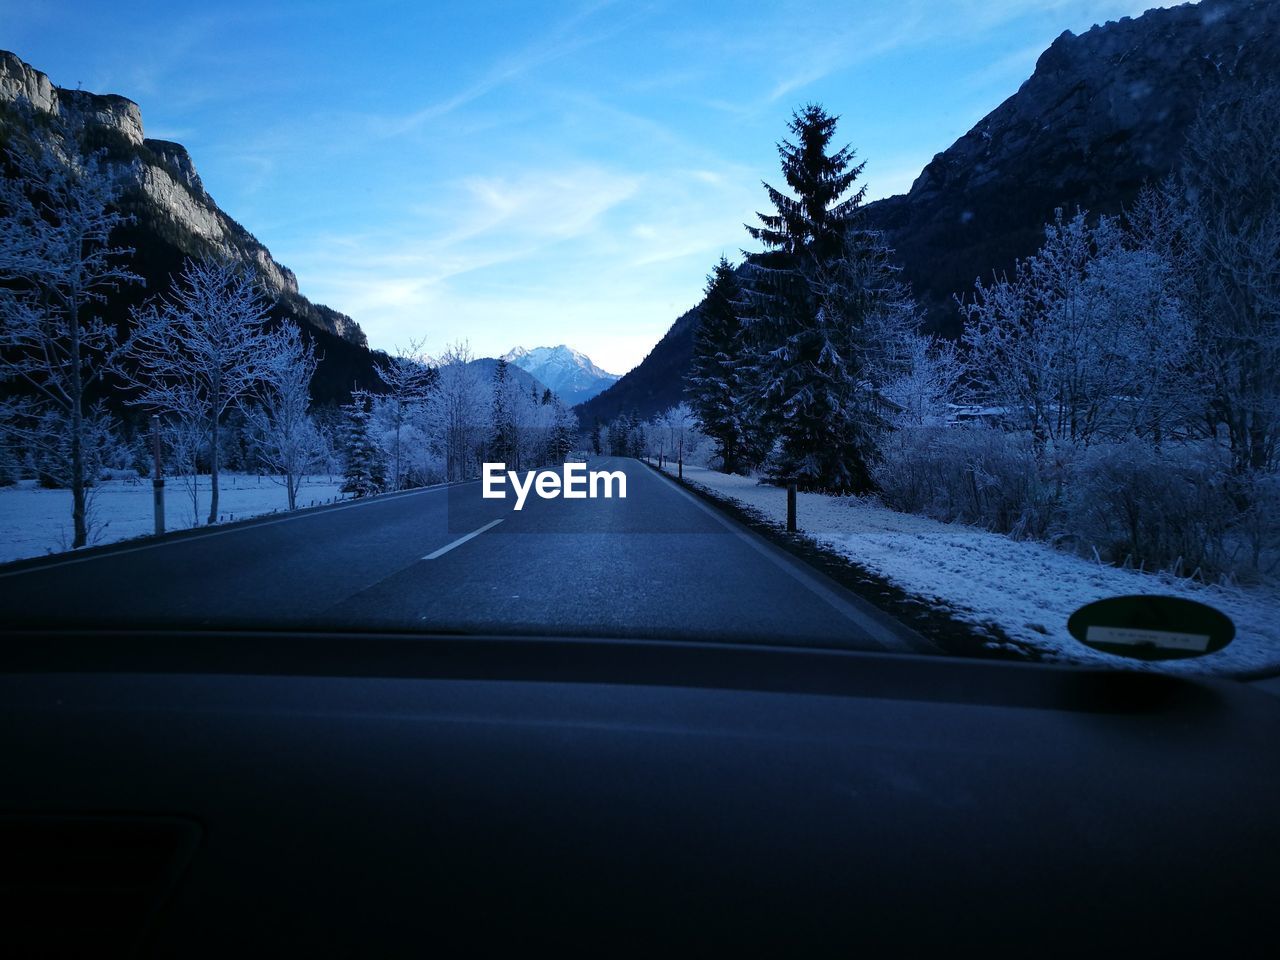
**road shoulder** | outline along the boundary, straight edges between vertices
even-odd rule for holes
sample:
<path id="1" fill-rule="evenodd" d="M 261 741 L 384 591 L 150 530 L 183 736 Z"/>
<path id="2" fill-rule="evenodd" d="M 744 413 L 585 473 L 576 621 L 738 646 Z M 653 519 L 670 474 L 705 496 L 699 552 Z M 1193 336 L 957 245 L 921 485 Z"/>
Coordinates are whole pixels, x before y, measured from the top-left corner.
<path id="1" fill-rule="evenodd" d="M 979 627 L 949 615 L 946 611 L 925 602 L 831 548 L 802 533 L 789 533 L 779 524 L 738 501 L 676 476 L 642 459 L 644 466 L 745 528 L 772 547 L 847 591 L 884 622 L 895 624 L 904 637 L 914 638 L 915 649 L 961 657 L 1037 662 L 1045 660 L 1040 652 L 1009 637 L 995 624 Z"/>

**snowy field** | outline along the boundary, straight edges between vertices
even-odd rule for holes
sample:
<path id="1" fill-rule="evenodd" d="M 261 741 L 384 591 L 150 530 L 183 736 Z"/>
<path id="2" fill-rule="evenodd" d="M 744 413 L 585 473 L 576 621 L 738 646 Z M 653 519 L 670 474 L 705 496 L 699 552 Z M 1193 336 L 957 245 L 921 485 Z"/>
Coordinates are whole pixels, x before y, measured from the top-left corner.
<path id="1" fill-rule="evenodd" d="M 1236 623 L 1237 637 L 1224 650 L 1196 659 L 1150 666 L 1166 671 L 1231 675 L 1280 667 L 1280 591 L 1273 586 L 1242 588 L 1209 586 L 1102 565 L 1035 542 L 1021 542 L 979 529 L 896 512 L 860 498 L 798 493 L 797 518 L 800 531 L 930 604 L 979 627 L 994 622 L 1010 637 L 1043 651 L 1047 658 L 1064 662 L 1113 664 L 1142 669 L 1143 663 L 1095 651 L 1075 641 L 1065 628 L 1068 616 L 1082 605 L 1111 596 L 1158 593 L 1195 599 L 1223 611 Z M 759 484 L 753 478 L 729 475 L 685 465 L 685 479 L 721 496 L 728 497 L 781 524 L 786 522 L 786 490 Z"/>
<path id="2" fill-rule="evenodd" d="M 0 488 L 0 563 L 69 550 L 72 540 L 71 491 L 59 489 L 41 489 L 32 481 L 23 481 L 16 485 Z M 107 543 L 153 533 L 153 492 L 150 479 L 102 481 L 93 488 L 90 504 L 90 545 Z M 288 501 L 284 486 L 270 477 L 224 473 L 220 475 L 220 523 L 286 510 Z M 179 530 L 196 526 L 189 489 L 185 477 L 168 477 L 165 488 L 166 530 Z M 342 499 L 340 475 L 307 477 L 297 495 L 300 508 Z M 206 519 L 210 501 L 209 477 L 201 475 L 199 482 L 200 523 Z"/>

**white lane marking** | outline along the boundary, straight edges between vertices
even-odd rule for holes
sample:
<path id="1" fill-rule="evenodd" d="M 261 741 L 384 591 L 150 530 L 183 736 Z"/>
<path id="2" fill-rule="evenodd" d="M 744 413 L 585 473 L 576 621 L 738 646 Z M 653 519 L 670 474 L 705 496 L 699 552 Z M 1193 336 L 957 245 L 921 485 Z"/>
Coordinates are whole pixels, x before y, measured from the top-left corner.
<path id="1" fill-rule="evenodd" d="M 346 504 L 309 509 L 272 520 L 263 520 L 169 540 L 161 540 L 136 546 L 117 549 L 110 549 L 88 556 L 73 557 L 53 563 L 36 565 L 22 569 L 0 572 L 0 578 L 31 574 L 75 564 L 94 561 L 141 551 L 197 541 L 298 520 L 328 515 L 357 507 L 364 507 L 480 481 L 473 480 L 439 484 L 417 489 L 355 500 Z"/>
<path id="2" fill-rule="evenodd" d="M 421 559 L 425 560 L 434 560 L 499 524 L 505 518 L 498 518 L 436 550 Z"/>
<path id="3" fill-rule="evenodd" d="M 784 553 L 770 543 L 713 508 L 661 471 L 651 470 L 701 510 L 713 517 L 722 525 L 794 578 L 865 632 L 872 641 L 886 650 L 893 651 L 924 649 L 927 653 L 935 650 L 931 644 L 922 648 L 916 643 L 891 629 L 831 590 L 797 560 Z"/>

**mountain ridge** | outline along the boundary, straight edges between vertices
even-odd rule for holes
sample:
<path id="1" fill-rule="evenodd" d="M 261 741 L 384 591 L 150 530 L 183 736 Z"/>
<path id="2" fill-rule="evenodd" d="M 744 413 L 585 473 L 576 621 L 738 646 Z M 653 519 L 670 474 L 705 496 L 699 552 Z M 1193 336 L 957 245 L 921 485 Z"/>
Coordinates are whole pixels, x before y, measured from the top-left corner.
<path id="1" fill-rule="evenodd" d="M 862 211 L 869 225 L 884 232 L 923 311 L 924 330 L 954 338 L 962 323 L 953 297 L 970 292 L 977 277 L 1011 269 L 1015 260 L 1035 252 L 1056 209 L 1082 207 L 1094 214 L 1119 214 L 1145 184 L 1159 181 L 1174 169 L 1185 135 L 1206 95 L 1223 83 L 1280 77 L 1280 3 L 1263 0 L 1205 0 L 1106 22 L 1080 34 L 1064 31 L 1042 52 L 1030 77 L 964 135 L 931 159 L 906 193 L 867 203 Z M 683 399 L 683 377 L 691 362 L 697 306 L 681 315 L 641 363 L 605 392 L 578 407 L 581 422 L 606 421 L 627 410 L 647 418 Z"/>
<path id="2" fill-rule="evenodd" d="M 501 358 L 527 372 L 545 384 L 567 404 L 571 406 L 581 403 L 597 395 L 618 380 L 619 376 L 603 370 L 584 354 L 563 344 L 552 347 L 513 348 Z"/>
<path id="3" fill-rule="evenodd" d="M 322 359 L 312 386 L 316 399 L 342 401 L 353 385 L 376 387 L 375 352 L 371 351 L 362 328 L 350 317 L 301 295 L 296 276 L 245 228 L 222 210 L 208 193 L 185 146 L 171 141 L 146 138 L 139 105 L 126 97 L 58 87 L 42 72 L 11 52 L 0 50 L 0 141 L 8 141 L 7 126 L 21 122 L 24 105 L 39 113 L 65 115 L 84 121 L 84 149 L 102 149 L 110 166 L 124 173 L 127 186 L 118 204 L 123 213 L 135 216 L 135 223 L 120 226 L 112 241 L 135 250 L 128 266 L 145 279 L 145 285 L 124 286 L 101 310 L 105 319 L 122 326 L 128 322 L 129 309 L 168 287 L 186 258 L 209 254 L 232 258 L 249 265 L 267 292 L 275 298 L 272 317 L 296 321 L 311 336 Z"/>
<path id="4" fill-rule="evenodd" d="M 266 289 L 289 302 L 305 322 L 363 347 L 368 341 L 359 326 L 351 317 L 301 296 L 295 273 L 274 259 L 267 247 L 221 209 L 208 193 L 185 146 L 172 141 L 145 138 L 141 111 L 137 103 L 119 94 L 103 94 L 57 87 L 48 76 L 9 51 L 0 50 L 0 102 L 11 106 L 22 100 L 38 111 L 50 114 L 76 114 L 83 118 L 98 145 L 106 149 L 109 160 L 131 169 L 133 186 L 155 208 L 144 212 L 150 217 L 164 217 L 191 234 L 190 247 L 205 246 L 250 264 Z M 192 248 L 188 253 L 209 252 Z"/>

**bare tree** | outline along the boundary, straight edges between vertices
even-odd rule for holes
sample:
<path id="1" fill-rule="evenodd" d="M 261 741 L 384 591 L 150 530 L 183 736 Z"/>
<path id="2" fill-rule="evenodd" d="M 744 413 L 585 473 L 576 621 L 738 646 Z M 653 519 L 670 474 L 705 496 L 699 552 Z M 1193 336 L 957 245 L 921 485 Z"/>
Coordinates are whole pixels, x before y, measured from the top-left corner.
<path id="1" fill-rule="evenodd" d="M 891 378 L 887 378 L 881 395 L 893 405 L 890 421 L 894 427 L 915 426 L 939 426 L 947 421 L 948 405 L 956 398 L 959 384 L 964 374 L 964 367 L 954 343 L 907 331 L 899 341 Z"/>
<path id="2" fill-rule="evenodd" d="M 90 430 L 88 398 L 118 347 L 116 329 L 94 309 L 122 284 L 142 282 L 123 262 L 134 250 L 110 244 L 115 229 L 130 220 L 115 208 L 122 188 L 109 169 L 103 152 L 84 155 L 79 148 L 80 127 L 59 116 L 37 121 L 30 108 L 24 109 L 24 124 L 12 126 L 6 164 L 0 164 L 0 380 L 22 380 L 34 397 L 24 408 L 31 415 L 51 408 L 64 418 L 69 434 L 69 484 L 72 490 L 73 548 L 88 542 L 85 439 Z"/>
<path id="3" fill-rule="evenodd" d="M 173 418 L 162 424 L 162 441 L 174 471 L 180 479 L 191 505 L 190 526 L 198 526 L 200 520 L 199 497 L 200 491 L 198 469 L 201 454 L 207 447 L 207 426 L 204 422 Z"/>
<path id="4" fill-rule="evenodd" d="M 698 422 L 688 404 L 682 402 L 666 410 L 658 419 L 658 424 L 667 434 L 671 455 L 676 459 L 681 478 L 683 473 L 683 466 L 688 449 L 694 444 L 698 428 Z"/>
<path id="5" fill-rule="evenodd" d="M 402 432 L 414 408 L 427 400 L 435 381 L 435 374 L 423 349 L 424 340 L 415 338 L 405 348 L 397 347 L 394 353 L 376 367 L 378 374 L 388 389 L 382 400 L 388 405 L 393 428 L 392 457 L 392 489 L 399 490 L 402 485 Z"/>
<path id="6" fill-rule="evenodd" d="M 153 409 L 190 423 L 207 425 L 211 483 L 210 525 L 218 520 L 219 424 L 226 411 L 241 403 L 255 386 L 269 379 L 279 344 L 267 326 L 270 302 L 253 276 L 245 267 L 227 260 L 188 260 L 169 295 L 136 315 L 137 328 L 121 354 L 120 375 L 138 394 L 128 402 Z"/>
<path id="7" fill-rule="evenodd" d="M 1280 304 L 1280 164 L 1280 84 L 1257 89 L 1231 89 L 1205 111 L 1189 133 L 1180 185 L 1187 208 L 1188 248 L 1195 252 L 1192 281 L 1187 292 L 1196 321 L 1203 373 L 1213 385 L 1215 417 L 1226 426 L 1236 471 L 1265 470 L 1275 467 L 1280 439 Z"/>
<path id="8" fill-rule="evenodd" d="M 468 343 L 458 343 L 449 346 L 437 362 L 438 388 L 432 392 L 429 405 L 433 431 L 444 455 L 446 478 L 452 481 L 475 476 L 479 452 L 488 422 L 488 407 L 491 397 L 488 383 L 471 363 L 472 357 Z"/>
<path id="9" fill-rule="evenodd" d="M 1191 334 L 1174 291 L 1170 266 L 1157 252 L 1131 248 L 1115 220 L 1104 217 L 1091 227 L 1083 210 L 1067 221 L 1060 215 L 1046 230 L 1046 243 L 1034 256 L 1018 263 L 1014 277 L 977 284 L 974 300 L 963 306 L 968 320 L 964 335 L 978 399 L 1002 405 L 1009 420 L 1030 432 L 1040 450 L 1061 442 L 1086 446 L 1094 441 L 1133 432 L 1156 438 L 1176 407 L 1172 396 L 1188 389 L 1185 365 Z"/>
<path id="10" fill-rule="evenodd" d="M 311 345 L 304 341 L 297 325 L 290 322 L 283 325 L 275 334 L 273 354 L 264 372 L 260 403 L 246 406 L 245 414 L 249 429 L 257 445 L 259 457 L 281 480 L 286 489 L 289 510 L 297 509 L 297 495 L 302 478 L 324 455 L 326 445 L 309 414 L 310 400 L 309 386 L 318 362 Z"/>

